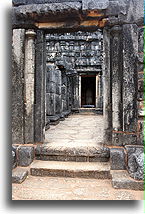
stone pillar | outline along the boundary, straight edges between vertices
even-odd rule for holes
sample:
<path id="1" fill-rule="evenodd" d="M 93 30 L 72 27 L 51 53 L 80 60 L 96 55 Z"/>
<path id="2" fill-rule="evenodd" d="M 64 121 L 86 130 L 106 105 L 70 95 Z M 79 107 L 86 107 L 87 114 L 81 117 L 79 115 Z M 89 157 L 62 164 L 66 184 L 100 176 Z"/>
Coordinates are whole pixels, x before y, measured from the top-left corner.
<path id="1" fill-rule="evenodd" d="M 104 93 L 103 100 L 103 108 L 104 126 L 104 143 L 108 145 L 111 145 L 112 143 L 112 108 L 111 101 L 112 103 L 111 96 L 111 85 L 110 68 L 110 31 L 108 28 L 104 28 L 103 33 L 104 38 L 103 41 L 103 77 L 102 75 L 103 81 L 103 95 Z"/>
<path id="2" fill-rule="evenodd" d="M 56 74 L 55 72 L 56 80 L 56 98 L 55 96 L 56 100 L 55 113 L 55 114 L 60 115 L 62 112 L 62 104 L 61 89 L 62 83 L 61 72 L 58 68 L 57 66 L 56 68 Z"/>
<path id="3" fill-rule="evenodd" d="M 66 72 L 65 71 L 60 73 L 62 73 L 62 83 L 61 90 L 62 94 L 61 92 L 62 100 L 62 111 L 64 112 L 68 110 L 68 106 L 67 101 L 68 103 L 67 98 L 68 100 L 67 89 L 67 79 Z"/>
<path id="4" fill-rule="evenodd" d="M 136 132 L 137 130 L 137 92 L 138 88 L 137 81 L 137 64 L 136 59 L 137 61 L 138 47 L 138 29 L 136 24 L 126 24 L 124 25 L 123 26 L 123 131 L 128 132 Z"/>
<path id="5" fill-rule="evenodd" d="M 46 68 L 46 115 L 51 116 L 55 115 L 56 109 L 56 81 L 55 72 L 56 74 L 56 68 L 54 64 L 55 63 L 47 63 Z"/>
<path id="6" fill-rule="evenodd" d="M 80 76 L 77 75 L 73 76 L 73 107 L 74 109 L 78 109 L 79 107 L 79 77 Z"/>
<path id="7" fill-rule="evenodd" d="M 71 111 L 72 107 L 72 78 L 71 77 L 67 75 L 67 109 Z"/>
<path id="8" fill-rule="evenodd" d="M 15 29 L 13 30 L 12 47 L 12 143 L 17 144 L 23 144 L 24 142 L 24 95 L 24 48 L 25 34 L 25 30 L 23 29 Z"/>
<path id="9" fill-rule="evenodd" d="M 102 96 L 102 86 L 103 88 L 102 83 L 102 77 L 99 73 L 96 77 L 96 109 L 101 110 L 102 110 L 103 106 L 103 104 L 102 101 L 103 103 Z"/>
<path id="10" fill-rule="evenodd" d="M 112 28 L 111 29 L 111 67 L 112 85 L 112 117 L 113 131 L 122 131 L 123 120 L 122 101 L 122 84 L 123 80 L 122 67 L 123 60 L 122 53 L 122 29 L 121 27 L 116 25 Z"/>
<path id="11" fill-rule="evenodd" d="M 34 133 L 35 137 L 35 142 L 42 142 L 44 141 L 45 133 L 45 96 L 46 92 L 45 85 L 45 78 L 46 74 L 45 67 L 46 63 L 45 54 L 45 46 L 44 35 L 43 31 L 38 30 L 37 32 L 36 43 L 36 63 L 35 82 L 35 116 L 34 114 L 35 120 L 35 129 Z"/>
<path id="12" fill-rule="evenodd" d="M 25 81 L 25 143 L 33 143 L 34 141 L 34 82 L 35 64 L 35 37 L 36 33 L 32 30 L 28 29 L 25 34 L 26 38 L 25 43 L 25 73 L 24 77 Z"/>
<path id="13" fill-rule="evenodd" d="M 79 108 L 81 108 L 81 75 L 79 75 Z"/>

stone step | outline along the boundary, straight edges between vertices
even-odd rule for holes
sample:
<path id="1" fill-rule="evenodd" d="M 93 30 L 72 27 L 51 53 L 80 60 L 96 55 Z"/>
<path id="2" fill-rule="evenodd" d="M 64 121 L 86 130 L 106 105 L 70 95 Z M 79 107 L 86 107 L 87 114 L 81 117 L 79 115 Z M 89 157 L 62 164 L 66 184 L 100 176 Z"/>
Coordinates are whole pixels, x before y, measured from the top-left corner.
<path id="1" fill-rule="evenodd" d="M 102 115 L 102 110 L 101 109 L 91 108 L 79 108 L 78 110 L 79 114 L 84 115 L 96 115 L 97 114 Z"/>
<path id="2" fill-rule="evenodd" d="M 30 174 L 33 176 L 43 176 L 62 177 L 69 177 L 76 178 L 74 177 L 81 178 L 86 178 L 105 179 L 110 179 L 111 177 L 110 171 L 110 167 L 109 163 L 99 163 L 79 162 L 67 162 L 47 161 L 42 161 L 36 160 L 31 164 L 30 169 Z"/>
<path id="3" fill-rule="evenodd" d="M 143 191 L 144 189 L 144 181 L 135 180 L 129 176 L 129 172 L 128 174 L 127 170 L 113 170 L 111 171 L 112 179 L 112 186 L 116 189 L 124 189 L 135 190 L 139 190 Z"/>
<path id="4" fill-rule="evenodd" d="M 109 148 L 104 147 L 100 146 L 96 147 L 80 146 L 65 144 L 61 144 L 61 147 L 59 144 L 54 146 L 54 144 L 50 144 L 50 145 L 46 143 L 47 144 L 39 145 L 36 148 L 35 154 L 37 160 L 54 161 L 64 161 L 83 162 L 108 162 L 110 157 L 110 152 Z"/>
<path id="5" fill-rule="evenodd" d="M 79 108 L 79 114 L 84 115 L 96 115 L 96 109 L 94 108 Z"/>

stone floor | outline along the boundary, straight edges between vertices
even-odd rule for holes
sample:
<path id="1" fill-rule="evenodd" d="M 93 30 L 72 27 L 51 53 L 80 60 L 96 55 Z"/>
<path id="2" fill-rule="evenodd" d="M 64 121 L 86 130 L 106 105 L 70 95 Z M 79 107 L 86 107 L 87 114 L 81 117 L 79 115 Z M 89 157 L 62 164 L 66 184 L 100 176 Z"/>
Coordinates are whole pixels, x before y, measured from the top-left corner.
<path id="1" fill-rule="evenodd" d="M 67 147 L 65 146 L 74 147 L 82 147 L 80 146 L 87 147 L 94 146 L 96 147 L 100 145 L 100 144 L 103 140 L 103 116 L 94 114 L 95 115 L 84 115 L 74 114 L 65 119 L 65 121 L 61 121 L 57 126 L 51 126 L 49 130 L 46 131 L 46 137 L 45 142 L 49 142 L 49 145 L 56 146 L 62 146 Z"/>
<path id="2" fill-rule="evenodd" d="M 119 189 L 114 189 L 111 184 L 111 180 L 107 180 L 85 179 L 76 178 L 44 177 L 38 177 L 28 176 L 28 178 L 21 184 L 13 184 L 12 187 L 12 199 L 15 200 L 143 200 L 143 191 L 136 191 Z"/>

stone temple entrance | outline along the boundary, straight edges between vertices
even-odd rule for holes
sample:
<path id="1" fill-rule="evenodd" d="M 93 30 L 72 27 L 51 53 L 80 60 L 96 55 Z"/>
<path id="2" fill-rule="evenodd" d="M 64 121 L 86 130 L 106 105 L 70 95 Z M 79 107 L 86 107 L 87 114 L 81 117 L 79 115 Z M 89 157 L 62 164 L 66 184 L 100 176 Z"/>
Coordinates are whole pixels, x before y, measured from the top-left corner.
<path id="1" fill-rule="evenodd" d="M 86 108 L 94 108 L 96 105 L 95 101 L 96 93 L 96 76 L 82 76 L 81 79 L 81 107 Z"/>

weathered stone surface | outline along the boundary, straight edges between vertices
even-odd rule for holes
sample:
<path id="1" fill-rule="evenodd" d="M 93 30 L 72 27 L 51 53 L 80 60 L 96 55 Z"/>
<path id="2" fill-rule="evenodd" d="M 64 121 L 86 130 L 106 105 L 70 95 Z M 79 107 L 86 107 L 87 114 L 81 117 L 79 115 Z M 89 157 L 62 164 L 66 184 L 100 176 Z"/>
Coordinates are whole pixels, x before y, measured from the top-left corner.
<path id="1" fill-rule="evenodd" d="M 36 34 L 36 48 L 35 46 L 36 54 L 36 62 L 35 81 L 35 98 L 34 115 L 35 113 L 34 122 L 34 141 L 37 142 L 43 142 L 44 138 L 45 120 L 45 71 L 44 73 L 46 63 L 44 63 L 45 59 L 45 52 L 44 37 L 43 32 L 38 30 Z"/>
<path id="2" fill-rule="evenodd" d="M 115 146 L 130 145 L 136 145 L 137 143 L 137 134 L 130 133 L 130 134 L 126 132 L 120 132 L 122 133 L 118 132 L 113 132 L 112 135 L 112 144 Z"/>
<path id="3" fill-rule="evenodd" d="M 12 183 L 19 183 L 20 184 L 21 183 L 27 178 L 28 174 L 28 170 L 21 168 L 18 167 L 12 171 Z"/>
<path id="4" fill-rule="evenodd" d="M 110 67 L 111 69 L 110 62 L 110 50 L 111 46 L 110 41 L 110 29 L 106 28 L 104 28 L 103 32 L 104 36 L 103 41 L 103 50 L 105 54 L 103 54 L 103 62 L 104 62 L 102 66 L 103 78 L 103 98 L 104 96 L 103 105 L 104 125 L 104 143 L 107 145 L 111 145 L 112 143 L 112 116 L 111 99 L 110 95 L 111 93 L 111 82 Z"/>
<path id="5" fill-rule="evenodd" d="M 18 148 L 18 165 L 21 166 L 25 166 L 25 167 L 30 165 L 32 162 L 34 158 L 34 147 L 28 146 L 22 146 Z"/>
<path id="6" fill-rule="evenodd" d="M 42 161 L 36 160 L 31 166 L 30 171 L 31 175 L 36 176 L 49 176 L 58 177 L 56 176 L 63 177 L 77 177 L 86 178 L 105 179 L 109 179 L 111 178 L 110 173 L 110 168 L 108 163 L 96 163 L 70 162 L 65 162 L 47 161 Z"/>
<path id="7" fill-rule="evenodd" d="M 12 47 L 12 143 L 15 144 L 19 143 L 22 144 L 24 143 L 24 101 L 23 99 L 24 89 L 24 46 L 25 34 L 25 30 L 23 29 L 15 29 L 13 30 Z"/>
<path id="8" fill-rule="evenodd" d="M 126 168 L 125 163 L 125 156 L 124 149 L 122 148 L 111 148 L 110 151 L 110 159 L 111 169 L 114 170 L 124 170 Z"/>
<path id="9" fill-rule="evenodd" d="M 40 4 L 51 3 L 55 3 L 70 2 L 78 2 L 76 1 L 80 2 L 80 0 L 12 0 L 13 5 L 16 6 L 30 4 Z"/>
<path id="10" fill-rule="evenodd" d="M 16 152 L 17 148 L 13 146 L 12 147 L 12 169 L 14 169 L 17 165 L 17 159 Z"/>
<path id="11" fill-rule="evenodd" d="M 128 171 L 131 177 L 138 180 L 143 180 L 144 178 L 144 147 L 142 146 L 125 146 L 126 152 L 127 150 L 128 160 Z"/>
<path id="12" fill-rule="evenodd" d="M 53 115 L 55 116 L 48 116 L 48 118 L 50 121 L 50 125 L 57 125 L 59 122 L 59 116 L 57 115 Z"/>
<path id="13" fill-rule="evenodd" d="M 122 14 L 121 18 L 123 19 L 124 17 L 125 22 L 128 23 L 138 23 L 138 25 L 142 25 L 143 24 L 144 16 L 144 1 L 142 0 L 128 0 L 130 1 L 123 0 L 124 1 L 126 5 L 125 4 L 126 10 L 125 14 L 122 13 L 121 16 Z M 123 2 L 120 0 L 120 4 L 121 6 Z"/>
<path id="14" fill-rule="evenodd" d="M 30 29 L 26 31 L 25 36 L 26 34 L 25 47 L 25 74 L 24 78 L 25 90 L 24 97 L 25 95 L 25 143 L 33 143 L 34 141 L 34 86 L 35 60 L 35 36 L 36 34 L 34 30 L 32 29 Z"/>
<path id="15" fill-rule="evenodd" d="M 123 88 L 123 116 L 124 114 L 123 123 L 124 125 L 123 130 L 129 132 L 136 132 L 137 130 L 137 74 L 136 69 L 137 71 L 137 65 L 136 61 L 138 50 L 138 44 L 137 42 L 138 38 L 138 34 L 137 25 L 133 24 L 125 24 L 127 25 L 123 25 Z"/>
<path id="16" fill-rule="evenodd" d="M 95 10 L 100 9 L 98 10 L 102 9 L 106 9 L 109 5 L 109 0 L 96 0 L 98 1 L 94 0 L 82 0 L 82 9 L 85 10 Z"/>
<path id="17" fill-rule="evenodd" d="M 40 19 L 44 18 L 41 16 L 45 14 L 45 19 L 47 16 L 48 20 L 48 21 L 54 19 L 53 15 L 54 16 L 58 15 L 57 19 L 58 18 L 60 18 L 62 13 L 64 15 L 72 13 L 71 15 L 75 14 L 78 15 L 81 8 L 81 3 L 79 2 L 64 2 L 63 4 L 57 3 L 45 4 L 41 4 L 23 5 L 18 7 L 14 7 L 13 9 L 16 16 L 24 19 L 28 18 L 28 16 L 33 18 L 33 14 L 35 13 L 35 18 L 36 16 L 38 20 L 38 16 L 42 18 Z"/>
<path id="18" fill-rule="evenodd" d="M 138 50 L 139 52 L 143 52 L 144 44 L 144 28 L 140 28 L 139 31 L 139 33 L 138 38 L 139 36 L 138 41 Z"/>
<path id="19" fill-rule="evenodd" d="M 117 131 L 122 130 L 123 126 L 123 118 L 122 99 L 122 91 L 123 73 L 122 69 L 123 70 L 122 66 L 123 62 L 122 49 L 122 29 L 119 25 L 115 25 L 112 29 L 111 27 L 111 57 L 111 64 L 112 72 L 111 70 L 112 80 L 112 120 L 113 130 Z"/>
<path id="20" fill-rule="evenodd" d="M 139 121 L 138 120 L 139 130 L 138 143 L 140 145 L 144 145 L 144 120 L 143 119 Z"/>
<path id="21" fill-rule="evenodd" d="M 112 179 L 112 186 L 116 189 L 126 189 L 135 190 L 139 190 L 143 191 L 144 189 L 144 182 L 142 181 L 137 181 L 131 178 L 126 170 L 113 170 L 111 171 Z"/>
<path id="22" fill-rule="evenodd" d="M 46 122 L 45 127 L 45 131 L 49 129 L 50 127 L 50 118 L 49 120 L 48 116 L 46 116 Z"/>
<path id="23" fill-rule="evenodd" d="M 138 91 L 140 92 L 144 92 L 145 91 L 144 84 L 144 80 L 142 79 L 143 80 L 139 80 L 138 83 Z"/>

